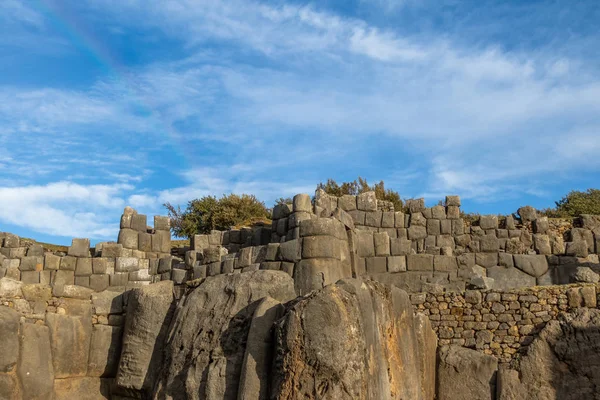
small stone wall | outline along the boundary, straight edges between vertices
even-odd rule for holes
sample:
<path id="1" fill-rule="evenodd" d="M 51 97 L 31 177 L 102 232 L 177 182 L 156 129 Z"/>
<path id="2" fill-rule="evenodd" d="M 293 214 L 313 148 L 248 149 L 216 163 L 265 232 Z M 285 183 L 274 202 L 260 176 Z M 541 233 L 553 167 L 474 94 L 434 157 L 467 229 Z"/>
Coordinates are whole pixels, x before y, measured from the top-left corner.
<path id="1" fill-rule="evenodd" d="M 113 383 L 118 367 L 125 314 L 126 298 L 123 288 L 96 293 L 89 289 L 78 286 L 63 286 L 54 288 L 44 284 L 26 284 L 3 277 L 0 281 L 0 332 L 2 336 L 0 343 L 0 398 L 10 400 L 16 399 L 51 398 L 57 400 L 111 398 L 109 394 L 118 392 Z"/>
<path id="2" fill-rule="evenodd" d="M 439 346 L 453 344 L 475 349 L 487 354 L 496 356 L 501 363 L 516 362 L 526 351 L 528 346 L 549 320 L 557 320 L 560 313 L 569 312 L 580 307 L 597 308 L 598 301 L 599 286 L 594 284 L 572 284 L 570 285 L 539 287 L 501 291 L 493 290 L 468 290 L 462 293 L 415 293 L 410 295 L 412 303 L 417 311 L 428 316 L 439 339 Z"/>

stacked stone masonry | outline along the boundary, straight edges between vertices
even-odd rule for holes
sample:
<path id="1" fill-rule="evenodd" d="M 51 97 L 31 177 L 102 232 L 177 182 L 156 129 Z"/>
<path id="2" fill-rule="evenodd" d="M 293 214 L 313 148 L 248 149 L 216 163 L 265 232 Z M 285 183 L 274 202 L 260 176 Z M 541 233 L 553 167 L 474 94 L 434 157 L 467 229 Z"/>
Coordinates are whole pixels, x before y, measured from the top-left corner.
<path id="1" fill-rule="evenodd" d="M 439 345 L 457 345 L 478 350 L 486 354 L 496 356 L 501 363 L 515 362 L 526 353 L 528 346 L 549 321 L 558 319 L 561 314 L 571 312 L 580 307 L 597 308 L 599 289 L 598 284 L 572 284 L 568 285 L 505 290 L 470 290 L 460 293 L 411 293 L 411 300 L 417 312 L 427 315 L 439 339 Z"/>

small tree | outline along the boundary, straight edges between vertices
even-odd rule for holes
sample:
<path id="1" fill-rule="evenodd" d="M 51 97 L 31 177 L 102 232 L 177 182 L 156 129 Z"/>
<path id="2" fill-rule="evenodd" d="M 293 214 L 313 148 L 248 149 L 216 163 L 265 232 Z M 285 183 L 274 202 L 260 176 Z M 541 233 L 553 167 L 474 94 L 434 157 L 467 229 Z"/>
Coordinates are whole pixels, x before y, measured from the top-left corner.
<path id="1" fill-rule="evenodd" d="M 343 195 L 358 195 L 358 194 L 370 191 L 374 191 L 377 199 L 382 200 L 389 201 L 393 203 L 396 210 L 402 210 L 402 201 L 400 195 L 396 192 L 390 189 L 386 189 L 383 180 L 373 185 L 369 185 L 366 179 L 358 176 L 358 179 L 350 182 L 344 182 L 340 185 L 334 179 L 328 179 L 326 183 L 320 183 L 317 185 L 317 189 L 322 189 L 327 193 L 334 196 L 339 197 Z"/>
<path id="2" fill-rule="evenodd" d="M 225 230 L 233 226 L 251 223 L 255 221 L 268 219 L 270 215 L 264 204 L 258 200 L 255 196 L 244 194 L 240 195 L 232 194 L 229 195 L 223 195 L 219 200 L 214 196 L 206 196 L 188 202 L 187 207 L 183 212 L 179 206 L 175 207 L 169 203 L 164 204 L 168 211 L 171 222 L 171 227 L 174 235 L 178 237 L 186 237 L 191 238 L 194 234 L 207 233 L 214 229 Z"/>
<path id="3" fill-rule="evenodd" d="M 585 192 L 579 191 L 571 191 L 559 201 L 555 202 L 556 206 L 555 210 L 556 214 L 574 217 L 584 214 L 600 215 L 600 189 L 589 189 Z"/>

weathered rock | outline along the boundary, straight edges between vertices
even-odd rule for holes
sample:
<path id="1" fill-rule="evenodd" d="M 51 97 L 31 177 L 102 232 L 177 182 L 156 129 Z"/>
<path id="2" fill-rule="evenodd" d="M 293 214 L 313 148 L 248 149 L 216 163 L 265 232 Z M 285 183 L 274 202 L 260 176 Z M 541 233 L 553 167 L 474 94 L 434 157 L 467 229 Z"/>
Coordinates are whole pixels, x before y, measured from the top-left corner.
<path id="1" fill-rule="evenodd" d="M 596 273 L 588 267 L 577 267 L 575 272 L 572 276 L 572 280 L 575 282 L 596 283 L 600 282 L 600 275 Z"/>
<path id="2" fill-rule="evenodd" d="M 442 400 L 468 400 L 475 399 L 482 400 L 495 398 L 495 376 L 498 366 L 498 362 L 495 357 L 483 354 L 477 351 L 458 346 L 445 346 L 439 349 L 439 360 L 437 372 L 437 399 Z"/>
<path id="3" fill-rule="evenodd" d="M 91 377 L 85 377 L 83 378 L 57 379 L 54 382 L 54 400 L 98 400 L 115 398 L 110 396 L 110 388 L 111 384 L 110 380 Z"/>
<path id="4" fill-rule="evenodd" d="M 494 289 L 502 290 L 514 288 L 536 286 L 536 278 L 519 270 L 518 268 L 499 266 L 487 269 L 487 277 L 494 279 Z"/>
<path id="5" fill-rule="evenodd" d="M 7 400 L 21 400 L 22 398 L 20 391 L 19 385 L 15 376 L 7 374 L 0 373 L 0 399 Z"/>
<path id="6" fill-rule="evenodd" d="M 417 313 L 414 318 L 415 326 L 415 330 L 419 347 L 420 358 L 419 359 L 419 365 L 421 385 L 422 400 L 433 400 L 435 397 L 435 387 L 436 377 L 436 363 L 438 339 L 433 330 L 429 318 L 421 313 Z"/>
<path id="7" fill-rule="evenodd" d="M 117 373 L 121 347 L 121 337 L 122 331 L 121 327 L 104 325 L 94 325 L 92 332 L 88 365 L 87 376 L 94 377 L 114 377 Z"/>
<path id="8" fill-rule="evenodd" d="M 117 373 L 116 382 L 119 386 L 130 389 L 143 390 L 151 389 L 155 382 L 156 374 L 160 366 L 162 356 L 161 352 L 154 349 L 164 341 L 171 315 L 173 298 L 173 281 L 163 281 L 155 284 L 133 289 L 128 297 L 125 329 L 123 335 L 121 356 Z"/>
<path id="9" fill-rule="evenodd" d="M 600 310 L 581 308 L 557 321 L 550 321 L 530 345 L 526 356 L 521 358 L 519 373 L 503 371 L 500 375 L 501 379 L 498 389 L 498 398 L 504 400 L 560 399 L 564 400 L 587 399 L 595 398 L 599 395 L 598 384 L 600 380 Z M 513 396 L 518 391 L 518 397 Z"/>
<path id="10" fill-rule="evenodd" d="M 328 287 L 301 300 L 290 309 L 277 328 L 277 354 L 274 364 L 271 399 L 308 399 L 312 398 L 333 399 L 424 399 L 421 379 L 422 364 L 430 365 L 432 361 L 428 359 L 422 362 L 412 309 L 407 293 L 395 288 L 390 288 L 371 281 L 347 280 Z M 432 386 L 434 382 L 426 382 L 422 384 Z"/>
<path id="11" fill-rule="evenodd" d="M 12 309 L 0 305 L 0 372 L 10 372 L 17 362 L 19 353 L 19 336 L 20 314 Z"/>
<path id="12" fill-rule="evenodd" d="M 547 258 L 542 255 L 527 255 L 515 254 L 514 259 L 515 267 L 532 276 L 538 277 L 544 274 L 548 271 L 548 265 Z"/>
<path id="13" fill-rule="evenodd" d="M 50 331 L 50 341 L 52 350 L 54 371 L 56 378 L 81 377 L 86 375 L 92 327 L 91 313 L 86 316 L 79 317 L 50 313 L 46 313 L 46 323 Z"/>
<path id="14" fill-rule="evenodd" d="M 49 327 L 28 323 L 21 323 L 20 355 L 17 370 L 17 374 L 20 380 L 22 389 L 23 399 L 38 399 L 51 400 L 53 395 L 54 374 L 50 341 Z"/>
<path id="15" fill-rule="evenodd" d="M 11 298 L 18 297 L 22 296 L 22 288 L 23 284 L 19 281 L 4 277 L 0 279 L 0 297 Z"/>
<path id="16" fill-rule="evenodd" d="M 248 400 L 269 399 L 269 386 L 271 367 L 273 359 L 274 342 L 273 325 L 276 320 L 282 316 L 284 309 L 283 305 L 279 301 L 266 296 L 257 307 L 252 319 L 247 337 L 245 353 L 240 375 L 240 379 L 237 400 Z"/>
<path id="17" fill-rule="evenodd" d="M 155 388 L 154 399 L 162 399 L 170 395 L 173 399 L 237 399 L 239 380 L 244 358 L 246 338 L 259 300 L 267 296 L 282 302 L 295 298 L 293 279 L 286 272 L 262 270 L 240 274 L 220 275 L 209 277 L 189 294 L 185 302 L 177 309 L 165 348 L 166 359 Z"/>
<path id="18" fill-rule="evenodd" d="M 536 209 L 530 206 L 526 206 L 519 208 L 517 212 L 523 223 L 525 223 L 533 221 L 537 218 L 537 213 Z"/>

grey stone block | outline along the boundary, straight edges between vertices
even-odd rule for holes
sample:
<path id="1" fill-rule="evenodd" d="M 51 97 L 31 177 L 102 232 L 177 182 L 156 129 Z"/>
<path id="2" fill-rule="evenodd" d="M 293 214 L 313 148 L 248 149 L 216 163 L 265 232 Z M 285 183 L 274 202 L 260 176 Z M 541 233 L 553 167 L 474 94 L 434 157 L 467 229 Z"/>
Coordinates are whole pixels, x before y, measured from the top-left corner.
<path id="1" fill-rule="evenodd" d="M 146 232 L 139 232 L 138 235 L 138 249 L 145 252 L 151 252 L 152 250 L 152 235 Z"/>
<path id="2" fill-rule="evenodd" d="M 365 259 L 366 261 L 366 270 L 368 274 L 384 273 L 387 272 L 387 257 L 369 257 Z"/>
<path id="3" fill-rule="evenodd" d="M 494 279 L 494 289 L 499 290 L 505 290 L 515 288 L 536 286 L 536 278 L 525 273 L 516 268 L 509 268 L 501 266 L 497 266 L 487 269 L 487 277 Z"/>
<path id="4" fill-rule="evenodd" d="M 20 247 L 20 237 L 16 235 L 10 233 L 6 233 L 3 240 L 3 247 L 8 248 L 16 248 Z"/>
<path id="5" fill-rule="evenodd" d="M 293 201 L 293 211 L 296 212 L 304 212 L 311 213 L 312 211 L 312 206 L 311 199 L 310 195 L 306 194 L 298 194 L 294 196 Z"/>
<path id="6" fill-rule="evenodd" d="M 40 273 L 37 271 L 33 271 L 27 270 L 29 271 L 21 271 L 20 278 L 21 282 L 25 284 L 39 284 L 40 282 Z"/>
<path id="7" fill-rule="evenodd" d="M 506 267 L 514 267 L 514 262 L 513 255 L 509 253 L 504 253 L 502 252 L 498 254 L 498 265 Z"/>
<path id="8" fill-rule="evenodd" d="M 392 256 L 400 256 L 407 255 L 411 253 L 411 247 L 412 241 L 404 238 L 399 238 L 397 239 L 390 239 L 390 249 Z"/>
<path id="9" fill-rule="evenodd" d="M 499 249 L 499 245 L 498 238 L 494 235 L 485 235 L 479 238 L 480 246 L 480 250 L 483 252 L 495 252 L 497 253 Z"/>
<path id="10" fill-rule="evenodd" d="M 446 210 L 444 206 L 439 205 L 431 208 L 432 216 L 433 219 L 444 220 L 446 219 Z"/>
<path id="11" fill-rule="evenodd" d="M 93 377 L 114 377 L 117 373 L 119 358 L 120 357 L 122 328 L 119 326 L 97 325 L 93 327 L 90 345 L 90 351 L 88 364 L 87 375 Z"/>
<path id="12" fill-rule="evenodd" d="M 419 198 L 417 199 L 409 199 L 405 201 L 405 205 L 409 210 L 411 214 L 414 213 L 421 212 L 425 210 L 425 205 L 424 198 Z"/>
<path id="13" fill-rule="evenodd" d="M 117 257 L 115 265 L 115 272 L 126 272 L 128 273 L 139 269 L 139 259 L 131 257 Z"/>
<path id="14" fill-rule="evenodd" d="M 461 202 L 460 197 L 455 195 L 450 195 L 452 196 L 446 196 L 445 201 L 445 205 L 448 206 L 454 206 L 459 207 L 461 206 Z"/>
<path id="15" fill-rule="evenodd" d="M 68 255 L 76 257 L 90 257 L 90 243 L 89 239 L 72 239 L 72 245 L 68 249 Z"/>
<path id="16" fill-rule="evenodd" d="M 498 228 L 498 217 L 494 215 L 485 215 L 481 216 L 479 221 L 479 225 L 483 230 L 494 229 L 494 230 Z"/>
<path id="17" fill-rule="evenodd" d="M 205 249 L 209 247 L 209 240 L 208 235 L 194 235 L 191 242 L 191 249 L 198 252 L 202 252 Z M 237 243 L 241 243 L 241 235 L 240 237 L 240 241 L 234 241 L 232 240 L 232 242 Z M 236 237 L 231 235 L 230 236 L 230 240 Z M 239 231 L 236 231 L 236 234 L 239 234 Z"/>
<path id="18" fill-rule="evenodd" d="M 537 212 L 534 207 L 529 206 L 525 206 L 520 208 L 519 208 L 517 212 L 521 219 L 523 223 L 531 222 L 535 220 L 537 217 Z"/>
<path id="19" fill-rule="evenodd" d="M 288 219 L 286 218 L 282 218 L 277 221 L 277 226 L 276 231 L 279 236 L 285 236 L 286 232 L 287 234 L 288 223 Z"/>
<path id="20" fill-rule="evenodd" d="M 373 235 L 371 232 L 363 231 L 356 231 L 357 239 L 357 253 L 359 257 L 371 257 L 375 256 L 375 251 Z"/>
<path id="21" fill-rule="evenodd" d="M 43 270 L 44 262 L 44 258 L 37 256 L 27 256 L 22 258 L 19 267 L 20 271 L 39 271 Z"/>
<path id="22" fill-rule="evenodd" d="M 404 213 L 400 211 L 395 211 L 394 214 L 395 222 L 394 227 L 399 228 L 405 228 L 406 226 L 406 217 Z"/>
<path id="23" fill-rule="evenodd" d="M 446 209 L 446 215 L 448 219 L 459 219 L 460 217 L 460 208 L 456 206 L 447 206 Z"/>
<path id="24" fill-rule="evenodd" d="M 122 256 L 123 246 L 122 244 L 118 243 L 104 243 L 102 247 L 102 256 L 105 257 L 118 257 Z"/>
<path id="25" fill-rule="evenodd" d="M 440 223 L 440 234 L 447 235 L 452 235 L 452 220 L 451 220 L 445 219 L 447 220 L 441 220 Z"/>
<path id="26" fill-rule="evenodd" d="M 235 268 L 235 259 L 227 259 L 221 262 L 221 272 L 224 274 L 233 273 Z"/>
<path id="27" fill-rule="evenodd" d="M 58 271 L 53 271 L 52 274 L 53 274 L 52 283 L 54 286 L 61 285 L 73 285 L 74 283 L 74 271 L 66 270 L 60 270 Z"/>
<path id="28" fill-rule="evenodd" d="M 546 233 L 549 228 L 549 224 L 548 217 L 543 216 L 545 217 L 540 217 L 536 218 L 533 222 L 533 227 L 534 233 L 542 234 Z"/>
<path id="29" fill-rule="evenodd" d="M 106 258 L 93 258 L 92 261 L 92 272 L 95 274 L 106 274 L 108 270 L 108 263 Z"/>
<path id="30" fill-rule="evenodd" d="M 387 258 L 387 260 L 388 272 L 393 273 L 401 272 L 405 272 L 407 269 L 406 261 L 406 257 L 404 256 L 391 256 Z"/>
<path id="31" fill-rule="evenodd" d="M 422 213 L 418 212 L 417 212 L 410 215 L 410 227 L 415 226 L 419 226 L 426 227 L 427 220 L 423 215 Z"/>
<path id="32" fill-rule="evenodd" d="M 374 233 L 373 236 L 375 252 L 375 256 L 390 256 L 390 239 L 388 234 L 384 232 L 380 233 Z"/>
<path id="33" fill-rule="evenodd" d="M 49 270 L 58 270 L 60 267 L 61 257 L 58 256 L 53 254 L 47 253 L 44 257 L 44 269 Z"/>
<path id="34" fill-rule="evenodd" d="M 357 209 L 357 201 L 356 196 L 350 195 L 344 195 L 338 199 L 338 206 L 343 210 L 349 212 Z"/>
<path id="35" fill-rule="evenodd" d="M 499 260 L 498 253 L 476 253 L 476 264 L 486 268 L 490 268 L 499 265 Z"/>
<path id="36" fill-rule="evenodd" d="M 456 257 L 451 256 L 435 255 L 434 258 L 434 263 L 433 267 L 434 271 L 447 272 L 458 271 L 458 263 Z"/>
<path id="37" fill-rule="evenodd" d="M 427 236 L 427 232 L 426 227 L 422 226 L 412 226 L 408 228 L 408 236 L 410 240 L 414 240 L 425 239 Z"/>
<path id="38" fill-rule="evenodd" d="M 11 308 L 5 307 L 0 307 L 0 335 L 2 339 L 0 342 L 0 372 L 10 372 L 17 363 L 19 356 L 19 330 L 21 314 Z"/>
<path id="39" fill-rule="evenodd" d="M 278 204 L 273 208 L 272 217 L 275 220 L 283 218 L 287 218 L 292 211 L 292 204 L 285 204 L 281 203 L 283 204 Z"/>
<path id="40" fill-rule="evenodd" d="M 281 266 L 281 262 L 275 261 L 265 261 L 260 264 L 260 269 L 263 270 L 280 270 Z"/>
<path id="41" fill-rule="evenodd" d="M 159 259 L 159 263 L 157 272 L 160 274 L 167 272 L 171 270 L 173 266 L 174 260 L 172 256 L 166 256 L 168 257 L 163 257 Z"/>
<path id="42" fill-rule="evenodd" d="M 53 395 L 54 380 L 55 376 L 52 357 L 49 328 L 46 326 L 28 323 L 21 323 L 20 347 L 21 353 L 17 368 L 17 374 L 20 380 L 22 386 L 22 390 L 21 394 L 24 399 L 51 399 Z"/>
<path id="43" fill-rule="evenodd" d="M 357 209 L 364 211 L 377 211 L 377 201 L 375 193 L 376 192 L 370 191 L 368 192 L 362 193 L 357 196 Z"/>
<path id="44" fill-rule="evenodd" d="M 207 274 L 207 266 L 205 265 L 197 265 L 193 267 L 193 279 L 201 279 L 206 278 Z"/>
<path id="45" fill-rule="evenodd" d="M 315 236 L 332 236 L 342 240 L 347 240 L 346 230 L 342 222 L 334 218 L 320 218 L 316 219 L 308 220 L 302 223 L 300 227 L 300 237 Z"/>
<path id="46" fill-rule="evenodd" d="M 89 288 L 90 286 L 90 280 L 89 276 L 75 276 L 74 280 L 74 284 L 77 286 L 80 286 L 85 288 Z"/>
<path id="47" fill-rule="evenodd" d="M 120 230 L 118 239 L 118 243 L 121 244 L 124 248 L 131 249 L 138 249 L 138 236 L 139 232 L 135 230 L 125 228 Z"/>
<path id="48" fill-rule="evenodd" d="M 407 271 L 433 271 L 434 255 L 418 254 L 416 255 L 407 255 Z"/>
<path id="49" fill-rule="evenodd" d="M 125 287 L 126 286 L 128 282 L 129 274 L 128 272 L 115 272 L 114 274 L 110 275 L 109 276 L 110 286 L 121 286 Z"/>
<path id="50" fill-rule="evenodd" d="M 146 232 L 147 230 L 147 216 L 142 214 L 136 214 L 132 216 L 131 225 L 131 229 L 136 231 L 139 232 Z"/>
<path id="51" fill-rule="evenodd" d="M 428 235 L 440 235 L 441 233 L 441 227 L 440 220 L 438 219 L 428 219 L 426 222 L 426 230 Z"/>
<path id="52" fill-rule="evenodd" d="M 38 244 L 32 244 L 27 250 L 27 256 L 34 256 L 43 257 L 44 255 L 44 250 L 42 246 Z"/>
<path id="53" fill-rule="evenodd" d="M 171 279 L 173 283 L 179 285 L 185 283 L 187 280 L 187 271 L 182 269 L 173 269 L 171 272 Z M 220 263 L 218 263 L 219 265 L 219 274 L 220 272 Z M 210 271 L 210 266 L 213 264 L 209 264 L 209 269 Z"/>
<path id="54" fill-rule="evenodd" d="M 89 276 L 93 273 L 92 264 L 92 259 L 90 258 L 78 258 L 77 261 L 75 273 L 75 276 Z"/>
<path id="55" fill-rule="evenodd" d="M 291 262 L 282 262 L 281 265 L 281 270 L 287 273 L 292 277 L 294 276 L 294 270 L 295 264 Z"/>
<path id="56" fill-rule="evenodd" d="M 110 279 L 108 274 L 94 274 L 89 277 L 89 287 L 95 291 L 100 292 L 105 290 L 109 287 L 110 283 Z"/>
<path id="57" fill-rule="evenodd" d="M 580 257 L 584 258 L 588 256 L 589 252 L 588 251 L 588 246 L 586 241 L 581 240 L 574 242 L 567 242 L 566 245 L 565 254 L 571 256 Z"/>
<path id="58" fill-rule="evenodd" d="M 302 245 L 302 258 L 329 258 L 340 259 L 341 253 L 340 241 L 337 238 L 329 236 L 315 236 L 311 237 L 304 237 Z"/>
<path id="59" fill-rule="evenodd" d="M 514 258 L 515 267 L 530 275 L 534 277 L 538 277 L 544 274 L 548 271 L 548 267 L 547 258 L 542 255 L 531 255 L 515 254 L 513 258 Z"/>
<path id="60" fill-rule="evenodd" d="M 157 230 L 161 230 L 170 231 L 170 218 L 167 216 L 154 216 L 154 229 Z"/>
<path id="61" fill-rule="evenodd" d="M 301 257 L 302 248 L 300 239 L 293 239 L 295 240 L 288 241 L 280 244 L 279 251 L 280 256 L 282 261 L 295 262 L 300 261 Z"/>
<path id="62" fill-rule="evenodd" d="M 248 247 L 245 247 L 240 250 L 238 254 L 238 266 L 239 268 L 243 268 L 250 265 L 252 262 L 252 248 Z M 283 253 L 283 248 L 282 251 Z"/>
<path id="63" fill-rule="evenodd" d="M 77 258 L 72 256 L 66 256 L 61 258 L 60 269 L 62 270 L 75 271 L 77 263 Z"/>
<path id="64" fill-rule="evenodd" d="M 356 226 L 357 225 L 361 225 L 359 226 L 365 225 L 365 221 L 366 211 L 354 210 L 348 212 L 351 216 Z"/>
<path id="65" fill-rule="evenodd" d="M 365 213 L 365 224 L 366 226 L 377 227 L 375 228 L 381 227 L 382 220 L 383 216 L 383 212 L 381 211 L 371 211 Z"/>
<path id="66" fill-rule="evenodd" d="M 394 228 L 395 226 L 395 212 L 390 212 L 386 211 L 382 213 L 382 218 L 381 227 L 386 228 Z"/>
<path id="67" fill-rule="evenodd" d="M 540 254 L 547 255 L 552 254 L 552 250 L 550 242 L 548 235 L 537 233 L 533 235 L 533 237 L 534 247 L 538 254 Z"/>

